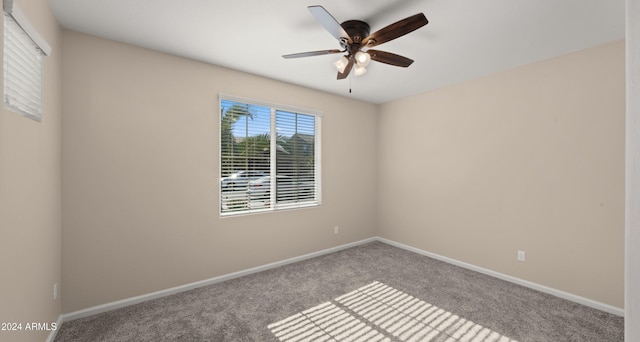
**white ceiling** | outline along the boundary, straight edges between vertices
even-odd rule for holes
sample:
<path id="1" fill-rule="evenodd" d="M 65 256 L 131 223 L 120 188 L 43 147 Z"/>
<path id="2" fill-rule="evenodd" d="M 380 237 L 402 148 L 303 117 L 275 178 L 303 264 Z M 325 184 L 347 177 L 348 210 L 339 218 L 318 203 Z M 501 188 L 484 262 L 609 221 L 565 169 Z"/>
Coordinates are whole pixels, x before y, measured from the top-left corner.
<path id="1" fill-rule="evenodd" d="M 49 0 L 56 16 L 64 28 L 247 72 L 307 87 L 375 103 L 381 103 L 507 69 L 624 38 L 625 26 L 625 0 L 351 0 L 347 1 L 259 0 Z M 416 13 L 423 12 L 429 20 L 429 24 L 411 33 L 375 48 L 406 56 L 416 61 L 407 69 L 372 62 L 365 75 L 337 81 L 333 62 L 341 55 L 328 55 L 284 60 L 282 54 L 340 48 L 338 41 L 320 25 L 306 8 L 311 5 L 322 5 L 340 22 L 352 19 L 363 20 L 370 24 L 371 32 Z"/>

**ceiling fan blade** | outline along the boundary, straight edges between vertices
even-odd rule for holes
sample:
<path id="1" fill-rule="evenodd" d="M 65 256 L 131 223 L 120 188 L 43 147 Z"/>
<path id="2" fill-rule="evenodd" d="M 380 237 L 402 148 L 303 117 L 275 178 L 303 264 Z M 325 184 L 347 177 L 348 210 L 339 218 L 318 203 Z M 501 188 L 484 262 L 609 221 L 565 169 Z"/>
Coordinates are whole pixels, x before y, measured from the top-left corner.
<path id="1" fill-rule="evenodd" d="M 374 46 L 379 45 L 402 36 L 411 32 L 427 24 L 428 20 L 423 13 L 418 13 L 387 26 L 375 32 L 367 37 L 363 40 L 363 46 Z"/>
<path id="2" fill-rule="evenodd" d="M 333 50 L 326 50 L 314 51 L 298 53 L 283 55 L 282 57 L 286 59 L 295 58 L 323 55 L 329 54 L 333 54 L 345 52 L 346 51 L 335 49 L 331 49 Z"/>
<path id="3" fill-rule="evenodd" d="M 338 80 L 346 78 L 349 74 L 353 66 L 355 61 L 353 56 L 349 56 L 348 59 L 348 63 L 345 68 L 343 72 L 338 72 L 337 78 Z"/>
<path id="4" fill-rule="evenodd" d="M 388 52 L 377 50 L 370 49 L 366 52 L 371 56 L 371 59 L 375 61 L 384 63 L 395 66 L 403 67 L 407 67 L 414 62 L 412 59 L 407 58 L 403 56 Z"/>
<path id="5" fill-rule="evenodd" d="M 351 39 L 348 34 L 336 19 L 323 7 L 319 5 L 315 5 L 313 6 L 309 6 L 308 9 L 311 13 L 320 23 L 323 27 L 337 39 L 340 41 L 344 40 L 351 43 Z"/>

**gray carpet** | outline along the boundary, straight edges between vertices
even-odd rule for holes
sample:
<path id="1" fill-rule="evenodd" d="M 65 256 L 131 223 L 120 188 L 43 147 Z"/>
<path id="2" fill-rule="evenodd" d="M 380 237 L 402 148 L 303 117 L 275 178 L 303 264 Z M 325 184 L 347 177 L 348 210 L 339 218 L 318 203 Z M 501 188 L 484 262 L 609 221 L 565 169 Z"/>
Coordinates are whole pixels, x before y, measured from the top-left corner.
<path id="1" fill-rule="evenodd" d="M 474 342 L 503 341 L 585 341 L 611 342 L 624 340 L 624 320 L 620 317 L 423 256 L 379 242 L 373 242 L 364 245 L 224 282 L 62 324 L 55 341 L 281 341 L 435 341 L 439 342 L 470 341 Z"/>

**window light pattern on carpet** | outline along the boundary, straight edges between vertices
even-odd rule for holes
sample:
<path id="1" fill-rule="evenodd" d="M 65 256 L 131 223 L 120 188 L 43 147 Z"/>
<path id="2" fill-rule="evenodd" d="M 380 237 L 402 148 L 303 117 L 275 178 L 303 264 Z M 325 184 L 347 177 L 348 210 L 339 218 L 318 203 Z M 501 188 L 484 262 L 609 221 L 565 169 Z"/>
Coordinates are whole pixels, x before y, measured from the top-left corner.
<path id="1" fill-rule="evenodd" d="M 282 342 L 378 342 L 415 342 L 419 341 L 434 342 L 518 342 L 496 332 L 451 313 L 379 282 L 375 282 L 341 296 L 332 301 L 321 304 L 268 326 L 274 335 Z"/>

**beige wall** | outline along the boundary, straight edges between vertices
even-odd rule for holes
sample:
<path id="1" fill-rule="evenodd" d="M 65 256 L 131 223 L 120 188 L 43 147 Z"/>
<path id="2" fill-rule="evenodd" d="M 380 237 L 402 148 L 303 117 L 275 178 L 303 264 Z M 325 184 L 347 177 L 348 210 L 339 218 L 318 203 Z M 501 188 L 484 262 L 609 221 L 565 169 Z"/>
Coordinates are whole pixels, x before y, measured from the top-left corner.
<path id="1" fill-rule="evenodd" d="M 61 281 L 60 249 L 61 243 L 61 174 L 60 170 L 61 80 L 62 33 L 45 0 L 16 1 L 31 23 L 52 47 L 52 54 L 44 60 L 43 109 L 43 118 L 41 123 L 23 117 L 0 106 L 0 300 L 0 322 L 12 322 L 25 324 L 29 322 L 51 323 L 56 322 L 60 313 L 60 298 L 53 300 L 53 284 Z M 0 341 L 44 341 L 49 331 L 31 332 L 24 331 L 18 332 L 0 331 Z"/>
<path id="2" fill-rule="evenodd" d="M 379 184 L 378 232 L 380 236 L 448 257 L 598 301 L 620 308 L 624 307 L 624 175 L 625 83 L 624 42 L 617 42 L 384 104 L 380 108 L 379 122 L 378 167 Z M 526 263 L 516 262 L 516 250 L 526 250 Z"/>
<path id="3" fill-rule="evenodd" d="M 63 312 L 68 312 L 209 278 L 375 236 L 375 176 L 376 106 L 247 74 L 72 32 L 65 30 L 64 35 L 63 208 Z M 324 203 L 322 207 L 219 219 L 218 182 L 218 93 L 222 93 L 323 111 L 322 132 L 322 194 Z M 340 235 L 332 234 L 335 225 L 341 226 Z"/>

